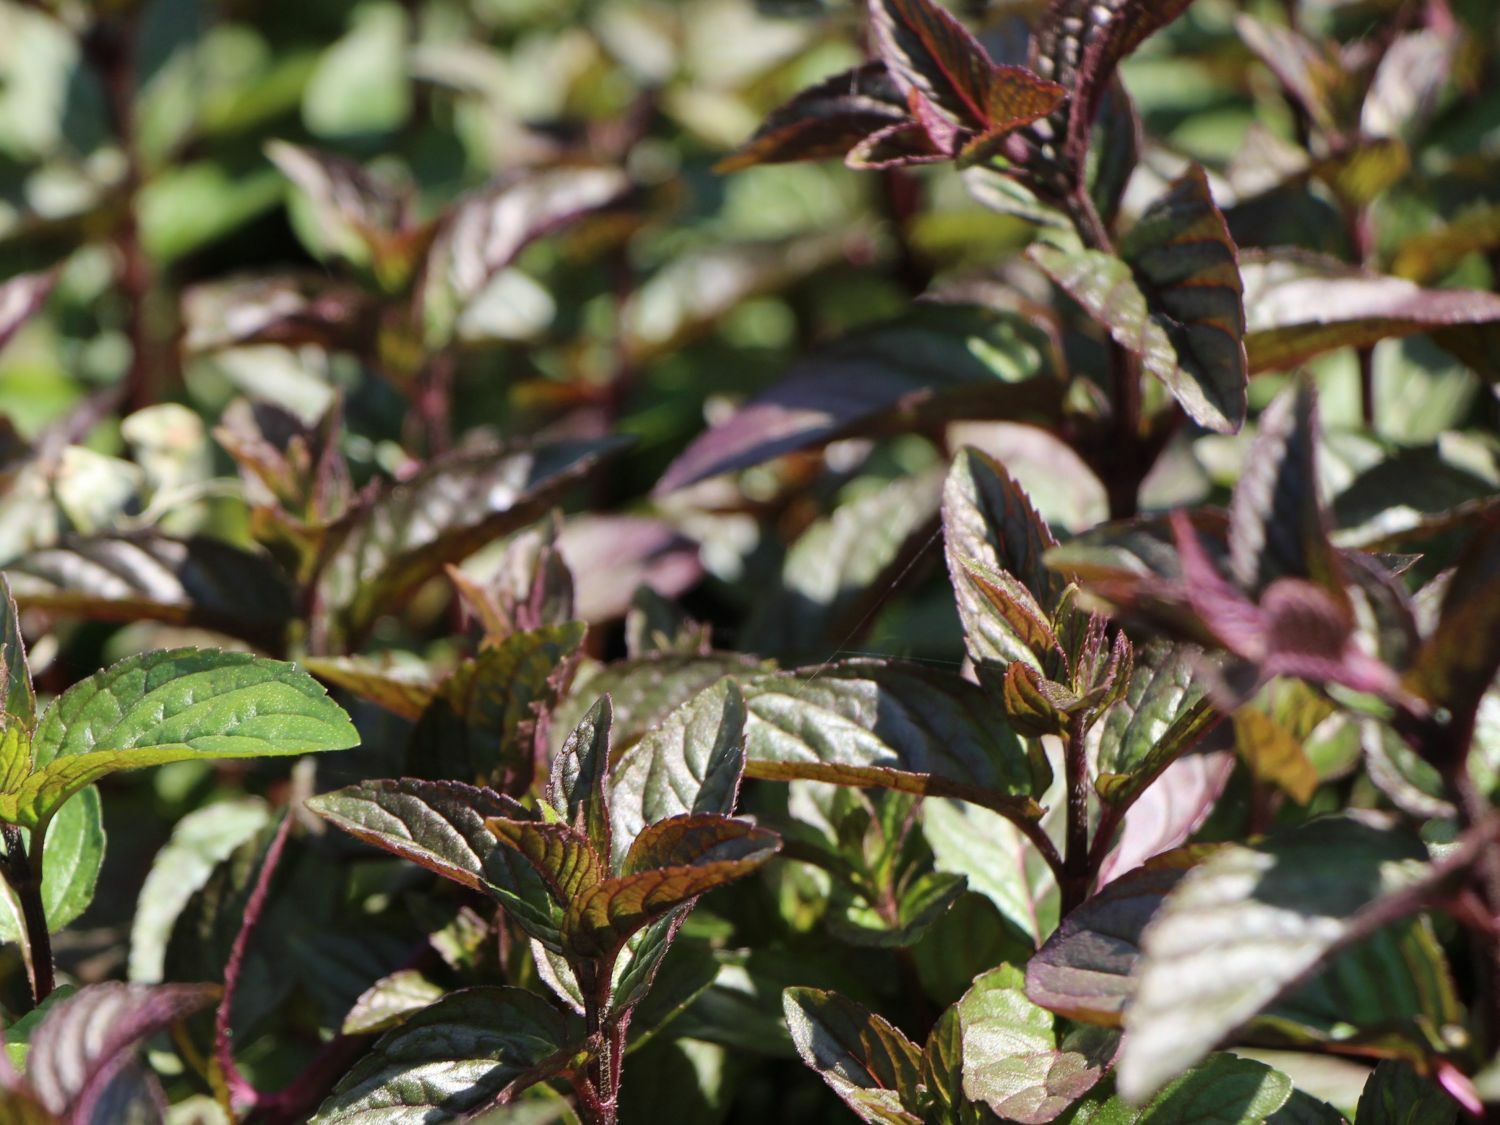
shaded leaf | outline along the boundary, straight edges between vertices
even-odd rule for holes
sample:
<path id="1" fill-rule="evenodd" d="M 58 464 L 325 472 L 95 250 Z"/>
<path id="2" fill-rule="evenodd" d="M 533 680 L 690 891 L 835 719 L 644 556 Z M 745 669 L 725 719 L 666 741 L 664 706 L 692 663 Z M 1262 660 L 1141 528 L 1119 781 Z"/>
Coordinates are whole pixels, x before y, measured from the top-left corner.
<path id="1" fill-rule="evenodd" d="M 613 713 L 608 695 L 601 697 L 569 736 L 553 762 L 547 797 L 568 825 L 586 837 L 597 854 L 602 857 L 611 856 L 609 807 L 606 795 L 606 781 L 610 759 L 610 727 Z"/>
<path id="2" fill-rule="evenodd" d="M 33 825 L 43 820 L 74 793 L 111 772 L 197 758 L 248 758 L 293 755 L 349 748 L 360 738 L 345 714 L 314 680 L 294 665 L 244 653 L 181 649 L 128 658 L 74 685 L 50 707 L 39 724 L 33 746 L 37 769 L 17 791 L 0 796 L 0 804 L 17 823 Z"/>
<path id="3" fill-rule="evenodd" d="M 910 792 L 974 797 L 977 788 L 1015 799 L 1011 807 L 1020 814 L 1034 807 L 1027 798 L 1035 789 L 1034 764 L 1011 731 L 995 721 L 992 707 L 979 687 L 914 666 L 859 660 L 842 662 L 801 673 L 779 673 L 746 682 L 748 776 L 778 779 L 804 778 L 862 787 L 878 786 Z"/>
<path id="4" fill-rule="evenodd" d="M 967 888 L 966 876 L 943 872 L 928 872 L 912 879 L 897 889 L 893 904 L 883 912 L 862 899 L 840 907 L 838 892 L 831 899 L 827 922 L 830 934 L 850 944 L 874 948 L 906 948 L 921 940 L 932 926 L 941 919 Z"/>
<path id="5" fill-rule="evenodd" d="M 486 826 L 488 818 L 524 818 L 526 811 L 509 797 L 456 782 L 405 779 L 370 781 L 309 799 L 306 806 L 349 834 L 498 900 L 530 933 L 547 935 L 543 940 L 560 949 L 561 911 L 555 908 L 545 885 L 528 862 L 496 838 Z"/>
<path id="6" fill-rule="evenodd" d="M 882 1125 L 915 1125 L 922 1121 L 918 1091 L 923 1075 L 923 1056 L 918 1047 L 882 1017 L 836 993 L 801 987 L 787 989 L 783 995 L 786 1022 L 796 1048 L 806 1065 L 816 1071 L 861 1120 Z"/>
<path id="7" fill-rule="evenodd" d="M 157 852 L 140 890 L 130 932 L 129 979 L 137 983 L 156 983 L 162 979 L 166 946 L 175 920 L 193 893 L 203 886 L 216 866 L 269 823 L 270 813 L 266 803 L 257 798 L 215 802 L 187 814 L 174 825 L 170 840 Z M 54 821 L 53 832 L 84 799 L 68 803 Z M 54 849 L 48 845 L 44 879 L 50 874 L 56 858 Z"/>
<path id="8" fill-rule="evenodd" d="M 1010 821 L 989 810 L 958 801 L 928 799 L 923 806 L 923 834 L 935 854 L 938 870 L 964 875 L 971 890 L 982 894 L 1028 939 L 1030 949 L 1040 945 L 1056 927 L 1060 916 L 1060 895 L 1056 878 L 1035 844 Z M 1055 822 L 1059 836 L 1065 802 L 1049 798 L 1046 826 Z"/>
<path id="9" fill-rule="evenodd" d="M 561 167 L 503 180 L 458 202 L 449 212 L 428 256 L 418 300 L 427 346 L 437 349 L 447 345 L 463 312 L 493 278 L 531 242 L 619 199 L 630 185 L 620 170 L 606 167 Z"/>
<path id="10" fill-rule="evenodd" d="M 29 768 L 29 744 L 36 717 L 36 703 L 26 651 L 25 641 L 20 628 L 19 615 L 6 574 L 0 571 L 0 713 L 4 713 L 0 725 L 8 732 L 13 728 L 24 734 L 26 745 L 25 754 Z M 3 773 L 8 775 L 12 772 L 8 764 Z"/>
<path id="11" fill-rule="evenodd" d="M 1426 289 L 1403 279 L 1361 272 L 1332 259 L 1291 251 L 1247 251 L 1240 257 L 1249 325 L 1245 342 L 1251 372 L 1286 369 L 1332 348 L 1370 346 L 1382 340 L 1445 327 L 1486 324 L 1500 320 L 1500 297 L 1483 292 L 1454 289 Z"/>
<path id="12" fill-rule="evenodd" d="M 1458 1119 L 1458 1105 L 1436 1084 L 1419 1076 L 1409 1063 L 1397 1060 L 1384 1060 L 1377 1065 L 1367 1081 L 1359 1100 L 1356 1116 L 1359 1125 L 1454 1125 Z"/>
<path id="13" fill-rule="evenodd" d="M 520 793 L 528 786 L 545 744 L 546 730 L 538 729 L 571 674 L 586 629 L 580 622 L 513 634 L 463 664 L 446 680 L 413 729 L 408 751 L 408 768 L 414 775 L 435 778 L 457 778 Z"/>
<path id="14" fill-rule="evenodd" d="M 1329 1109 L 1326 1117 L 1316 1114 L 1320 1104 L 1309 1098 L 1315 1115 L 1308 1117 L 1298 1112 L 1305 1107 L 1288 1076 L 1258 1061 L 1227 1054 L 1213 1054 L 1188 1072 L 1173 1080 L 1148 1099 L 1131 1100 L 1105 1087 L 1088 1097 L 1067 1120 L 1072 1125 L 1133 1125 L 1137 1122 L 1153 1125 L 1263 1125 L 1294 1125 L 1298 1122 L 1332 1123 L 1341 1119 Z"/>
<path id="15" fill-rule="evenodd" d="M 84 987 L 55 1007 L 32 1035 L 25 1078 L 40 1102 L 57 1115 L 73 1114 L 87 1122 L 125 1053 L 142 1040 L 213 1003 L 219 991 L 215 985 L 172 984 L 151 986 L 110 982 Z"/>
<path id="16" fill-rule="evenodd" d="M 1063 385 L 1053 364 L 1052 345 L 1045 332 L 1020 316 L 979 306 L 922 304 L 902 318 L 871 327 L 830 346 L 794 366 L 785 379 L 695 440 L 657 483 L 655 494 L 664 494 L 712 476 L 752 466 L 782 455 L 862 433 L 876 432 L 899 417 L 903 431 L 919 419 L 949 417 L 1049 417 L 1059 408 Z"/>
<path id="17" fill-rule="evenodd" d="M 290 588 L 271 559 L 201 535 L 183 541 L 150 533 L 67 538 L 11 562 L 7 568 L 17 602 L 22 606 L 109 621 L 153 620 L 209 628 L 275 648 L 281 647 L 283 630 L 293 611 Z"/>
<path id="18" fill-rule="evenodd" d="M 382 1037 L 339 1082 L 311 1120 L 318 1123 L 379 1122 L 389 1125 L 410 1125 L 459 1117 L 488 1105 L 509 1088 L 522 1086 L 533 1071 L 571 1043 L 569 1024 L 543 999 L 516 987 L 486 987 L 452 992 Z"/>
<path id="19" fill-rule="evenodd" d="M 620 438 L 541 445 L 529 450 L 468 452 L 434 460 L 408 480 L 387 488 L 341 525 L 341 535 L 325 562 L 318 585 L 321 610 L 346 629 L 359 633 L 382 613 L 395 611 L 418 585 L 507 532 L 530 522 L 543 512 L 560 489 L 595 469 L 603 458 L 623 447 Z"/>

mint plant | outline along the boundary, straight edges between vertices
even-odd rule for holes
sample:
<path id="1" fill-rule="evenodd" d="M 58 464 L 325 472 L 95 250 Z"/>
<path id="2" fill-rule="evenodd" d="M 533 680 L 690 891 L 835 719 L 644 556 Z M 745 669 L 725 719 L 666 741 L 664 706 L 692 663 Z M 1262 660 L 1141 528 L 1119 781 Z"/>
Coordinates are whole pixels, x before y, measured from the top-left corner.
<path id="1" fill-rule="evenodd" d="M 1077 0 L 979 5 L 926 0 L 739 0 L 211 5 L 195 0 L 0 3 L 0 796 L 0 1116 L 29 1122 L 926 1122 L 1459 1122 L 1500 1106 L 1500 670 L 1494 328 L 1498 322 L 1494 15 L 1478 0 Z"/>

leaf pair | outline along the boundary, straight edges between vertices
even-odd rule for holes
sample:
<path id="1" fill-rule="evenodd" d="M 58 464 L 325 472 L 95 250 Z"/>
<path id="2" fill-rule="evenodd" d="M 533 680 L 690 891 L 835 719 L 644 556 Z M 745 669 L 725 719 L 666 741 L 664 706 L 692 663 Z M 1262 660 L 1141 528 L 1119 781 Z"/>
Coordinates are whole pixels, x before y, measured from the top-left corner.
<path id="1" fill-rule="evenodd" d="M 870 0 L 870 21 L 879 61 L 833 77 L 799 95 L 774 112 L 742 148 L 718 166 L 724 172 L 757 164 L 845 156 L 851 167 L 884 168 L 957 159 L 964 163 L 987 159 L 1017 129 L 1054 111 L 1065 97 L 1063 88 L 1020 67 L 995 65 L 978 41 L 934 0 Z"/>
<path id="2" fill-rule="evenodd" d="M 1060 1039 L 1051 1014 L 1025 998 L 1022 971 L 1006 964 L 977 978 L 962 999 L 941 1016 L 921 1048 L 886 1020 L 838 994 L 809 988 L 790 988 L 783 994 L 787 1023 L 800 1055 L 862 1120 L 876 1123 L 975 1122 L 988 1118 L 986 1109 L 1004 1120 L 1039 1125 L 1055 1120 L 1100 1079 L 1115 1054 L 1118 1036 L 1089 1029 Z"/>

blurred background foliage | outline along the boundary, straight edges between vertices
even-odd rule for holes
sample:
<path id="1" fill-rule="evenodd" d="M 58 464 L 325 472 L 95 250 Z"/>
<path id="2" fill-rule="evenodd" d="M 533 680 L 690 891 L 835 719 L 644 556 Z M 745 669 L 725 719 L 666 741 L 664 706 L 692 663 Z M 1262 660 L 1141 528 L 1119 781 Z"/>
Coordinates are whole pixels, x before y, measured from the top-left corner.
<path id="1" fill-rule="evenodd" d="M 0 354 L 0 562 L 8 567 L 73 535 L 157 532 L 256 547 L 256 509 L 216 432 L 246 398 L 275 407 L 310 432 L 336 407 L 352 486 L 410 477 L 434 455 L 500 440 L 633 438 L 606 471 L 560 493 L 562 543 L 597 660 L 624 652 L 626 607 L 643 582 L 710 624 L 715 644 L 793 663 L 865 652 L 959 665 L 962 637 L 935 538 L 936 481 L 948 449 L 967 442 L 1001 455 L 1059 533 L 1077 532 L 1109 516 L 1105 484 L 1048 430 L 1007 422 L 911 421 L 656 495 L 655 485 L 692 439 L 819 346 L 905 312 L 918 294 L 938 292 L 1023 310 L 1037 322 L 1036 362 L 1079 375 L 1070 407 L 1085 418 L 1103 370 L 1098 335 L 1053 312 L 1043 276 L 1017 256 L 1035 228 L 984 204 L 954 168 L 857 174 L 834 162 L 757 167 L 722 176 L 713 168 L 794 92 L 864 59 L 862 8 L 840 0 L 105 0 L 92 3 L 0 2 L 0 274 L 55 270 L 55 288 Z M 1459 39 L 1422 115 L 1390 107 L 1394 143 L 1339 166 L 1339 179 L 1285 173 L 1310 124 L 1235 27 L 1242 12 L 1281 22 L 1281 2 L 1201 0 L 1122 67 L 1147 139 L 1123 208 L 1135 211 L 1191 158 L 1207 166 L 1239 246 L 1302 246 L 1428 285 L 1493 290 L 1500 261 L 1500 29 L 1491 0 L 1453 0 Z M 1342 533 L 1360 543 L 1492 494 L 1500 486 L 1493 349 L 1478 329 L 1465 349 L 1417 333 L 1373 348 L 1374 426 L 1362 425 L 1359 358 L 1347 347 L 1318 356 L 1326 483 Z M 396 226 L 411 237 L 465 194 L 506 175 L 583 163 L 625 170 L 629 197 L 528 246 L 463 309 L 437 364 L 421 357 L 388 310 L 412 279 L 403 247 L 351 240 L 278 142 L 363 164 L 404 211 Z M 680 1091 L 716 1104 L 653 1109 L 670 1120 L 760 1119 L 823 1120 L 832 1095 L 794 1059 L 778 1022 L 780 983 L 849 981 L 848 992 L 866 995 L 884 955 L 792 943 L 746 954 L 763 962 L 737 993 L 729 976 L 688 1016 L 693 1030 L 632 1066 L 624 1097 L 652 1087 L 647 1068 L 699 1075 Z M 95 905 L 58 943 L 63 964 L 82 980 L 123 974 L 134 907 L 151 861 L 180 818 L 202 808 L 234 827 L 197 855 L 220 859 L 264 827 L 263 805 L 310 781 L 271 767 L 174 766 L 109 782 L 110 854 Z M 337 1024 L 365 983 L 387 970 L 403 925 L 370 901 L 406 892 L 379 863 L 336 885 L 330 859 L 310 850 L 289 872 L 279 956 L 296 970 L 265 989 L 265 1009 L 294 988 L 302 1005 L 286 1018 L 310 1035 Z M 32 659 L 41 687 L 54 692 L 111 658 L 177 643 L 227 643 L 224 634 L 169 620 L 125 622 L 44 608 Z M 1225 501 L 1250 439 L 1179 428 L 1144 485 L 1143 509 Z M 423 669 L 451 667 L 462 645 L 450 585 L 437 577 L 402 612 L 378 615 L 354 647 Z M 1305 34 L 1343 44 L 1411 29 L 1422 5 L 1395 0 L 1308 0 L 1295 6 Z M 819 896 L 790 869 L 770 891 L 714 902 L 691 923 L 711 940 L 716 924 L 754 935 L 760 908 L 792 919 Z M 989 942 L 964 960 L 993 965 L 1013 933 L 952 916 L 902 966 L 946 995 L 944 943 Z M 362 758 L 342 754 L 319 783 L 376 775 L 397 720 L 364 706 Z M 998 57 L 1036 1 L 955 4 Z M 1336 105 L 1347 60 L 1307 64 L 1307 77 Z M 274 1086 L 287 1040 L 245 1060 Z M 507 545 L 501 540 L 464 564 L 471 574 L 493 573 Z M 1251 381 L 1252 407 L 1264 404 L 1285 379 L 1273 372 Z M 1351 196 L 1367 216 L 1368 245 L 1344 221 Z M 268 648 L 305 655 L 309 639 L 295 630 Z M 25 984 L 8 949 L 3 987 L 19 996 Z M 897 482 L 926 500 L 882 508 Z"/>

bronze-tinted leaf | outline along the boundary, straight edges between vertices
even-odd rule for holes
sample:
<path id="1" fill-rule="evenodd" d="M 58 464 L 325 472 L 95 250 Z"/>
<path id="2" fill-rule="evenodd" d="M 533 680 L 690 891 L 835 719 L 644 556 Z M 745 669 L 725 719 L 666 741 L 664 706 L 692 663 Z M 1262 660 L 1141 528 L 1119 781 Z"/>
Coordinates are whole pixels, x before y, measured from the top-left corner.
<path id="1" fill-rule="evenodd" d="M 1283 250 L 1245 252 L 1240 259 L 1249 324 L 1245 342 L 1251 372 L 1286 369 L 1333 348 L 1370 346 L 1384 339 L 1444 328 L 1491 324 L 1500 320 L 1500 295 L 1461 289 L 1426 289 L 1400 278 L 1367 273 L 1320 255 Z"/>
<path id="2" fill-rule="evenodd" d="M 818 1073 L 859 1118 L 874 1125 L 917 1125 L 924 1120 L 920 1088 L 923 1078 L 923 1054 L 902 1032 L 880 1016 L 836 993 L 810 988 L 788 988 L 783 995 L 786 1022 L 803 1063 Z"/>
<path id="3" fill-rule="evenodd" d="M 883 63 L 873 62 L 836 75 L 801 92 L 769 115 L 748 141 L 717 165 L 715 171 L 725 173 L 764 163 L 841 158 L 865 138 L 886 127 L 909 119 L 904 97 Z"/>
<path id="4" fill-rule="evenodd" d="M 611 856 L 609 809 L 606 794 L 606 781 L 610 760 L 610 729 L 612 717 L 611 699 L 606 695 L 601 697 L 570 734 L 553 762 L 547 795 L 554 808 L 563 816 L 564 821 L 587 838 L 600 858 Z"/>

